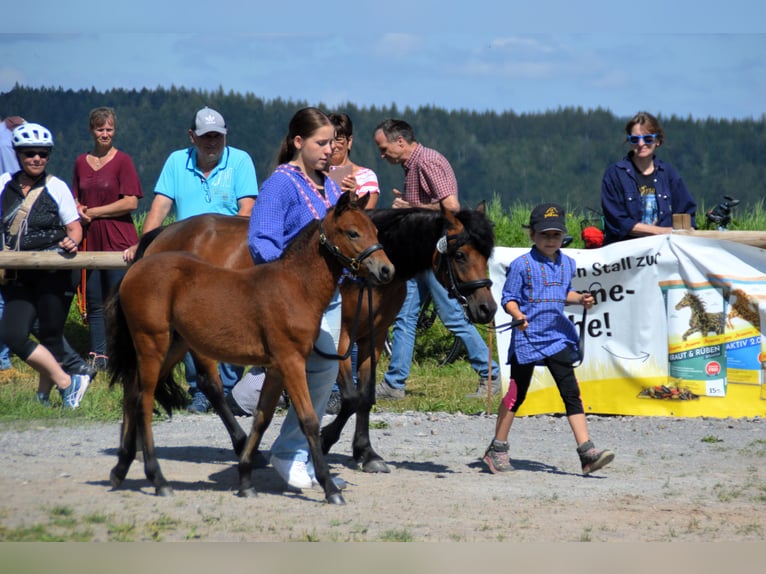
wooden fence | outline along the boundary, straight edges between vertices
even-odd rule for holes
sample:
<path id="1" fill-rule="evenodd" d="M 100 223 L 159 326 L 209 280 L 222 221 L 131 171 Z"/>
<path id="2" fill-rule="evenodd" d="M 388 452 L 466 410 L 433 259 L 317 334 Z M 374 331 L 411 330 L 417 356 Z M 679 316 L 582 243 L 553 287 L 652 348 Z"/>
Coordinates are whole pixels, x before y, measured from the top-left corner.
<path id="1" fill-rule="evenodd" d="M 17 269 L 125 269 L 129 264 L 123 260 L 122 252 L 79 252 L 75 254 L 62 254 L 56 251 L 25 251 L 21 252 L 11 251 L 0 251 L 0 268 Z"/>

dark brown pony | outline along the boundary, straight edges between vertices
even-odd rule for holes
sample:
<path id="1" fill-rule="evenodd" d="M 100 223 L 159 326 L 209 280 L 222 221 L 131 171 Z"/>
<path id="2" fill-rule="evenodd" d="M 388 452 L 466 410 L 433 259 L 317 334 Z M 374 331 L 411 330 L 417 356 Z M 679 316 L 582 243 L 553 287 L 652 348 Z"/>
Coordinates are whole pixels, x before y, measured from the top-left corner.
<path id="1" fill-rule="evenodd" d="M 161 471 L 155 452 L 151 425 L 156 388 L 175 384 L 169 372 L 190 348 L 200 375 L 200 386 L 209 395 L 228 427 L 238 426 L 223 401 L 216 361 L 268 367 L 269 373 L 248 439 L 239 459 L 240 491 L 241 496 L 255 496 L 251 478 L 252 463 L 263 433 L 267 429 L 284 385 L 288 392 L 306 438 L 319 481 L 329 502 L 341 504 L 345 502 L 330 474 L 321 450 L 318 419 L 310 400 L 304 366 L 319 332 L 320 322 L 344 269 L 384 284 L 394 277 L 394 268 L 377 241 L 377 230 L 362 208 L 365 202 L 353 203 L 346 193 L 321 221 L 311 222 L 293 241 L 278 260 L 242 270 L 217 267 L 195 255 L 179 252 L 163 252 L 144 257 L 131 266 L 109 306 L 111 382 L 124 384 L 124 418 L 117 465 L 111 471 L 111 483 L 117 488 L 123 481 L 136 454 L 137 437 L 143 446 L 145 473 L 161 496 L 173 492 Z M 179 393 L 163 391 L 161 404 L 170 409 Z"/>
<path id="2" fill-rule="evenodd" d="M 358 388 L 353 383 L 351 362 L 348 358 L 341 363 L 339 381 L 342 397 L 341 411 L 334 421 L 322 430 L 322 444 L 325 454 L 336 443 L 344 426 L 352 414 L 356 413 L 356 425 L 352 448 L 354 457 L 363 470 L 369 472 L 388 472 L 389 468 L 371 446 L 369 436 L 369 414 L 374 401 L 373 367 L 383 348 L 387 331 L 400 309 L 406 294 L 406 280 L 427 269 L 435 270 L 440 282 L 463 304 L 470 321 L 487 324 L 494 316 L 496 305 L 490 290 L 491 283 L 487 278 L 487 261 L 494 247 L 494 235 L 491 222 L 487 220 L 482 203 L 476 210 L 462 210 L 456 214 L 426 209 L 379 209 L 369 213 L 378 230 L 378 237 L 396 268 L 396 276 L 391 283 L 374 287 L 372 291 L 374 328 L 370 332 L 368 298 L 360 293 L 358 284 L 346 281 L 342 286 L 342 328 L 338 351 L 342 355 L 347 354 L 352 333 L 356 332 L 358 347 Z M 238 268 L 248 268 L 253 264 L 247 246 L 248 219 L 214 215 L 203 215 L 183 220 L 142 238 L 139 253 L 145 248 L 146 254 L 172 250 L 187 250 L 217 264 Z M 229 431 L 238 453 L 237 435 L 231 432 L 228 409 L 218 411 Z M 362 300 L 361 315 L 357 316 L 360 296 Z"/>

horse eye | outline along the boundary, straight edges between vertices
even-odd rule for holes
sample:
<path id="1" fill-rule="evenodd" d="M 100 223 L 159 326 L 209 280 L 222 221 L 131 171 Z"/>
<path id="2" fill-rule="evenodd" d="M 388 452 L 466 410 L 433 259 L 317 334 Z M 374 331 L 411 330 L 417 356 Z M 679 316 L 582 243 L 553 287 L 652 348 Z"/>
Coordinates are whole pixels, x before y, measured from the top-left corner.
<path id="1" fill-rule="evenodd" d="M 352 239 L 357 239 L 361 236 L 360 235 L 357 231 L 353 230 L 349 230 L 347 234 Z"/>
<path id="2" fill-rule="evenodd" d="M 453 258 L 457 261 L 461 262 L 465 260 L 466 259 L 465 254 L 461 251 L 459 250 L 455 252 Z"/>

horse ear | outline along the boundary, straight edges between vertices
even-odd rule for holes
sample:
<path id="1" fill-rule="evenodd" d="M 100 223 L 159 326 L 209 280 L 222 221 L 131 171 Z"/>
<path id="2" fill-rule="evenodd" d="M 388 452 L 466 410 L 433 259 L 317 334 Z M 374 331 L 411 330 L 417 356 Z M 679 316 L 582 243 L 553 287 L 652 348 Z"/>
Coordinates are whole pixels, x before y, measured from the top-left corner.
<path id="1" fill-rule="evenodd" d="M 345 192 L 340 195 L 337 204 L 336 202 L 335 211 L 336 215 L 339 215 L 343 210 L 347 209 L 351 201 L 349 192 Z"/>
<path id="2" fill-rule="evenodd" d="M 478 213 L 485 214 L 486 210 L 486 202 L 483 200 L 478 203 L 475 209 Z"/>
<path id="3" fill-rule="evenodd" d="M 446 228 L 451 229 L 458 225 L 458 220 L 454 213 L 449 209 L 445 207 L 443 203 L 440 206 L 441 212 L 446 221 Z"/>
<path id="4" fill-rule="evenodd" d="M 365 195 L 359 196 L 355 194 L 356 199 L 357 198 L 356 202 L 357 206 L 361 209 L 366 209 L 366 207 L 370 198 L 370 194 L 366 193 Z"/>

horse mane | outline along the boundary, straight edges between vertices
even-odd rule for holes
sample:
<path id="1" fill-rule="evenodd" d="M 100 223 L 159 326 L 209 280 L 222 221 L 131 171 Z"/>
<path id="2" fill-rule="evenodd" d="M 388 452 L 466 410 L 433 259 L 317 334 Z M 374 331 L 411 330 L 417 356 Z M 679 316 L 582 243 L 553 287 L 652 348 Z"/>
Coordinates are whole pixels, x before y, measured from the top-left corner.
<path id="1" fill-rule="evenodd" d="M 398 275 L 409 278 L 425 268 L 422 262 L 431 260 L 438 239 L 443 235 L 446 220 L 441 211 L 419 208 L 406 208 L 404 209 L 381 209 L 373 210 L 370 215 L 378 230 L 379 241 L 385 246 L 386 253 L 396 268 Z M 479 211 L 464 209 L 456 214 L 457 219 L 462 223 L 468 236 L 468 240 L 485 258 L 489 258 L 494 247 L 494 233 L 491 221 Z"/>
<path id="2" fill-rule="evenodd" d="M 154 229 L 143 234 L 139 240 L 138 246 L 134 258 L 134 262 L 142 258 L 146 250 L 149 246 L 154 240 L 167 226 L 161 226 Z"/>
<path id="3" fill-rule="evenodd" d="M 462 223 L 470 239 L 470 242 L 484 258 L 489 259 L 495 246 L 494 226 L 491 220 L 487 218 L 483 212 L 476 210 L 465 209 L 460 211 L 456 214 L 457 219 Z"/>
<path id="4" fill-rule="evenodd" d="M 286 259 L 307 249 L 315 232 L 319 226 L 320 222 L 319 220 L 312 220 L 311 222 L 304 226 L 301 230 L 289 243 L 285 248 L 280 258 L 278 259 Z"/>

